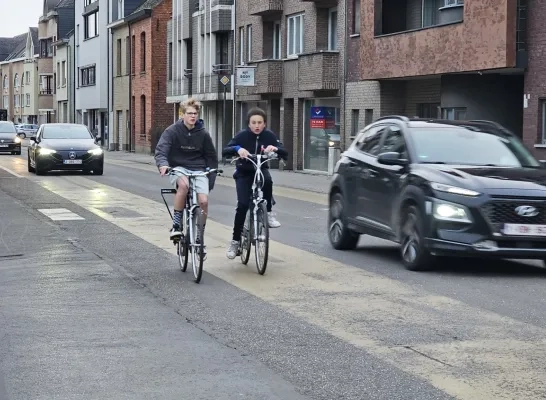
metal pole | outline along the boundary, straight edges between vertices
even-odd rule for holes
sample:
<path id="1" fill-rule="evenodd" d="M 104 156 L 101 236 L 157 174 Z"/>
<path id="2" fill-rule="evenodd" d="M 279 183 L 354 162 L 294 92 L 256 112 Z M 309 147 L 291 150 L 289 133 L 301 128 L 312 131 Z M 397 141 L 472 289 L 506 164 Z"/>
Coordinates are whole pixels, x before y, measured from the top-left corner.
<path id="1" fill-rule="evenodd" d="M 227 85 L 224 85 L 223 92 L 223 133 L 222 131 L 223 136 L 225 136 L 227 131 L 227 104 L 226 100 L 227 92 Z"/>

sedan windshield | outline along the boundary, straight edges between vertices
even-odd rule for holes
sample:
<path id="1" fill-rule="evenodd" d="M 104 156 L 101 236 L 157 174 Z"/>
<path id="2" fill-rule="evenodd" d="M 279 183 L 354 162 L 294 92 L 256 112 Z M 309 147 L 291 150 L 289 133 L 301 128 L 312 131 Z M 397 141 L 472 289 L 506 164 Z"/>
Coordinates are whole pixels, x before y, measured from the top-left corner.
<path id="1" fill-rule="evenodd" d="M 489 132 L 479 131 L 463 127 L 431 128 L 414 129 L 411 136 L 416 152 L 418 163 L 460 164 L 465 165 L 512 167 L 539 167 L 540 163 L 536 160 L 520 141 L 508 135 L 500 136 Z"/>
<path id="2" fill-rule="evenodd" d="M 10 123 L 0 123 L 0 133 L 11 133 L 15 134 L 16 132 L 15 126 Z"/>
<path id="3" fill-rule="evenodd" d="M 56 125 L 54 126 L 44 126 L 42 135 L 43 139 L 91 139 L 93 138 L 88 130 L 85 126 L 71 125 Z"/>

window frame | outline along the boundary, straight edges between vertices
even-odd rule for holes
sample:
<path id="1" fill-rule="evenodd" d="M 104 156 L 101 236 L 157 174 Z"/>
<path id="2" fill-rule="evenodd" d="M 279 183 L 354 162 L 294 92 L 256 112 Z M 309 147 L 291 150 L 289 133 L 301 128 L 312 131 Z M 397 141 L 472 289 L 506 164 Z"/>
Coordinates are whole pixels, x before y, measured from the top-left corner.
<path id="1" fill-rule="evenodd" d="M 281 21 L 275 21 L 273 24 L 273 51 L 272 53 L 273 59 L 281 59 L 282 57 L 282 30 Z"/>
<path id="2" fill-rule="evenodd" d="M 298 13 L 286 17 L 287 29 L 286 28 L 287 42 L 287 58 L 293 58 L 297 57 L 304 52 L 304 33 L 305 21 L 304 17 L 305 13 Z M 299 53 L 296 49 L 296 45 L 298 38 L 296 37 L 297 27 L 298 21 L 300 25 L 299 33 L 300 31 L 299 40 Z M 295 27 L 291 28 L 291 21 L 293 21 L 294 26 Z M 292 32 L 293 29 L 296 32 Z M 291 50 L 291 45 L 293 47 Z"/>
<path id="3" fill-rule="evenodd" d="M 336 51 L 339 49 L 338 34 L 338 6 L 328 9 L 328 51 Z M 335 32 L 333 32 L 334 29 L 333 24 L 334 20 L 332 16 L 335 12 Z M 332 43 L 333 40 L 336 43 Z"/>
<path id="4" fill-rule="evenodd" d="M 88 40 L 97 37 L 99 34 L 99 23 L 98 25 L 99 15 L 98 10 L 84 16 L 84 40 Z M 92 25 L 94 28 L 94 33 L 95 34 L 91 35 L 92 31 L 89 30 Z M 94 24 L 90 25 L 90 18 L 93 17 L 93 23 Z"/>

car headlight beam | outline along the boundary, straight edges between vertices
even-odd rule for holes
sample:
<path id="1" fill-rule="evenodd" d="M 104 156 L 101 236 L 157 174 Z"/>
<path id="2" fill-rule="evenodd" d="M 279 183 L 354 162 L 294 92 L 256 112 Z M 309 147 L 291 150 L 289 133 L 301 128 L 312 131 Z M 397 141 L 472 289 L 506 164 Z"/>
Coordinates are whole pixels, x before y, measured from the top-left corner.
<path id="1" fill-rule="evenodd" d="M 14 143 L 21 143 L 21 141 L 20 137 L 15 137 L 14 139 Z"/>
<path id="2" fill-rule="evenodd" d="M 100 148 L 96 148 L 94 149 L 88 150 L 88 153 L 94 155 L 99 155 L 103 154 L 103 150 Z"/>
<path id="3" fill-rule="evenodd" d="M 451 203 L 436 201 L 438 202 L 434 202 L 433 209 L 433 214 L 434 218 L 443 221 L 455 222 L 466 223 L 470 223 L 472 222 L 466 208 L 463 206 Z"/>
<path id="4" fill-rule="evenodd" d="M 42 155 L 48 155 L 52 154 L 57 152 L 56 151 L 52 149 L 44 148 L 40 148 L 39 150 L 39 154 Z"/>

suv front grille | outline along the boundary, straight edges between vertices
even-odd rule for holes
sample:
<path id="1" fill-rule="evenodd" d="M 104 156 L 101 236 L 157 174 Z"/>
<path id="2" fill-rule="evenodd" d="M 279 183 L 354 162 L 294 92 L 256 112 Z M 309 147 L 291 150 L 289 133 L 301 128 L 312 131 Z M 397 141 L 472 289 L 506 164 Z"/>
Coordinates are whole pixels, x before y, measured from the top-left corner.
<path id="1" fill-rule="evenodd" d="M 493 201 L 488 203 L 482 207 L 483 214 L 490 224 L 502 224 L 506 223 L 525 224 L 546 224 L 546 202 L 527 201 L 527 202 L 520 200 L 518 201 Z M 528 217 L 518 215 L 515 210 L 518 206 L 532 206 L 536 208 L 538 212 L 538 216 Z"/>

